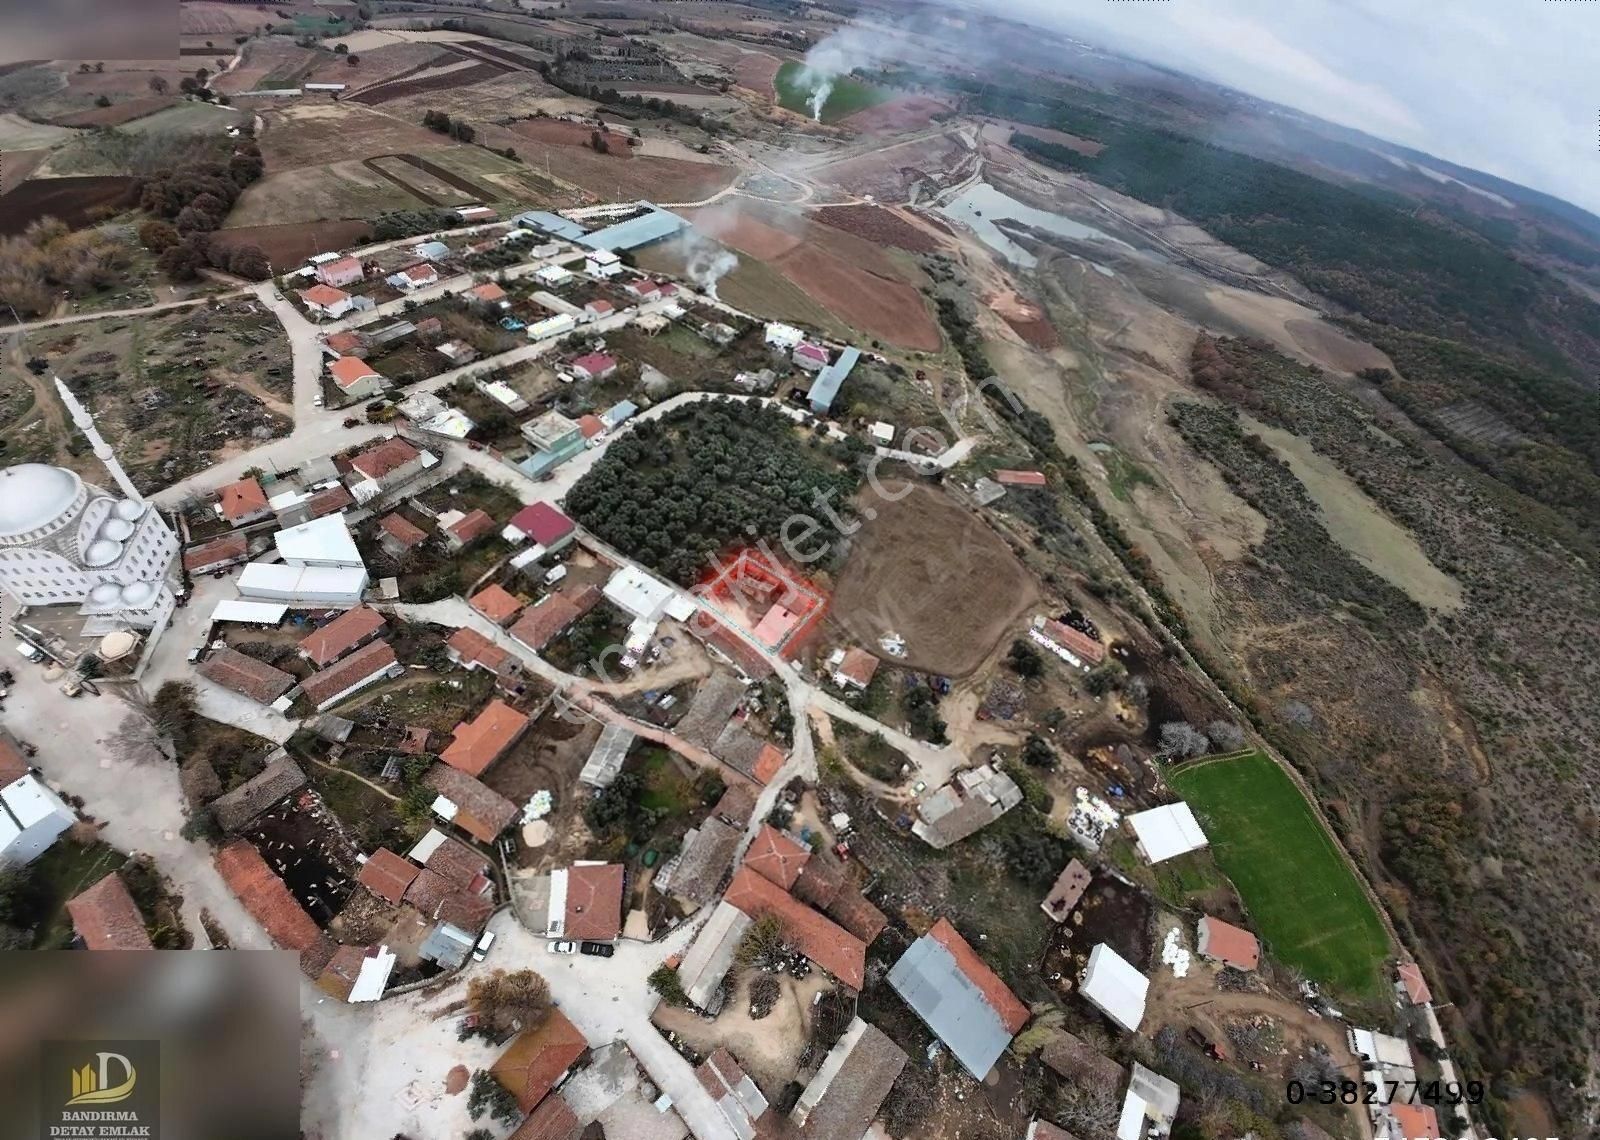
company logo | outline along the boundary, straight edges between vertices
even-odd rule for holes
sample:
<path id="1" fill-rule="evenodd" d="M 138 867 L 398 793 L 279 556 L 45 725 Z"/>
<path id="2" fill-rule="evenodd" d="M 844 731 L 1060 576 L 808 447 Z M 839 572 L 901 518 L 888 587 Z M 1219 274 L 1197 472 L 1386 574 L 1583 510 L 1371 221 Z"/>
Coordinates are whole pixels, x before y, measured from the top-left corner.
<path id="1" fill-rule="evenodd" d="M 81 1069 L 73 1068 L 70 1073 L 72 1094 L 66 1105 L 106 1105 L 118 1103 L 132 1096 L 137 1080 L 137 1071 L 131 1060 L 123 1054 L 111 1052 L 100 1052 L 96 1054 L 98 1065 L 85 1064 Z"/>
<path id="2" fill-rule="evenodd" d="M 41 1060 L 41 1140 L 159 1140 L 161 1095 L 160 1043 L 156 1041 L 104 1040 L 44 1041 Z"/>

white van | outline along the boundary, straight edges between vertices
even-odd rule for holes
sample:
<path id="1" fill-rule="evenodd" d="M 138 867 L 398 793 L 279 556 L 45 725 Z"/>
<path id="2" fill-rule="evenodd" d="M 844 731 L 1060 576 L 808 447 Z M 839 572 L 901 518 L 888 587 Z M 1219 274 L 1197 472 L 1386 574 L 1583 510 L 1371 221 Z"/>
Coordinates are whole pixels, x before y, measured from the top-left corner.
<path id="1" fill-rule="evenodd" d="M 24 640 L 19 642 L 16 647 L 17 652 L 26 660 L 36 662 L 43 659 L 43 652 L 36 646 Z"/>
<path id="2" fill-rule="evenodd" d="M 482 962 L 491 948 L 497 936 L 494 931 L 486 931 L 476 945 L 472 953 L 473 961 Z"/>
<path id="3" fill-rule="evenodd" d="M 556 566 L 547 572 L 542 579 L 543 583 L 548 586 L 560 582 L 567 576 L 568 571 L 566 564 L 561 564 Z"/>

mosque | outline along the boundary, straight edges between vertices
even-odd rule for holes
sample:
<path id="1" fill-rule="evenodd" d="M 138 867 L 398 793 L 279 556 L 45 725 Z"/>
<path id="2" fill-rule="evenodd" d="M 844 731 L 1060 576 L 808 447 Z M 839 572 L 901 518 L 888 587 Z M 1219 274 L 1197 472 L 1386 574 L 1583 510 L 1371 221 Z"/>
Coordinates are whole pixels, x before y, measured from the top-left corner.
<path id="1" fill-rule="evenodd" d="M 76 398 L 58 378 L 56 385 L 75 424 L 81 429 L 121 492 L 115 494 L 87 482 L 69 469 L 31 462 L 0 469 L 0 588 L 25 606 L 78 606 L 78 613 L 88 619 L 82 632 L 90 636 L 132 627 L 148 630 L 164 625 L 177 600 L 167 578 L 178 549 L 178 539 L 155 508 L 140 495 Z"/>

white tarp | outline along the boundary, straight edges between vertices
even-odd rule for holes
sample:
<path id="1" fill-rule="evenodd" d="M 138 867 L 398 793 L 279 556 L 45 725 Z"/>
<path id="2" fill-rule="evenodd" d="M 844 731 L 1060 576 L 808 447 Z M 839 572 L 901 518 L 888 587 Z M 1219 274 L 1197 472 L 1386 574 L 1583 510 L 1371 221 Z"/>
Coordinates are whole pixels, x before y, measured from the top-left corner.
<path id="1" fill-rule="evenodd" d="M 219 601 L 211 614 L 211 623 L 230 622 L 275 626 L 282 621 L 288 610 L 287 605 L 234 599 Z"/>
<path id="2" fill-rule="evenodd" d="M 1081 995 L 1119 1025 L 1130 1031 L 1137 1031 L 1144 1015 L 1149 981 L 1145 976 L 1103 942 L 1092 949 L 1080 989 Z"/>

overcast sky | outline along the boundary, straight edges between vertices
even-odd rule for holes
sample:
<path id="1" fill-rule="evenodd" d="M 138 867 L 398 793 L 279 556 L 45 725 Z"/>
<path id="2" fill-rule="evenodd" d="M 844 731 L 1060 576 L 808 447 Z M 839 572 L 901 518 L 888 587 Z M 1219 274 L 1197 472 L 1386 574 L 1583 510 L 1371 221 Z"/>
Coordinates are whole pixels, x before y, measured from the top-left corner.
<path id="1" fill-rule="evenodd" d="M 1600 3 L 1565 3 L 1555 0 L 1186 0 L 1141 3 L 1107 0 L 1015 0 L 994 10 L 1067 31 L 1092 42 L 1184 71 L 1548 192 L 1600 214 Z"/>

